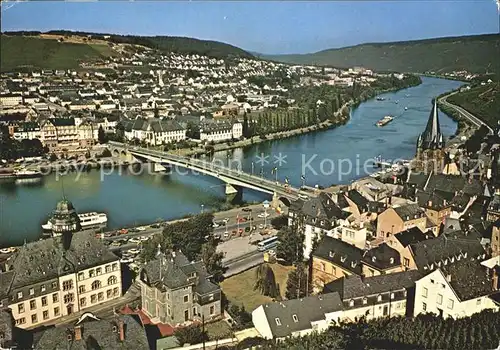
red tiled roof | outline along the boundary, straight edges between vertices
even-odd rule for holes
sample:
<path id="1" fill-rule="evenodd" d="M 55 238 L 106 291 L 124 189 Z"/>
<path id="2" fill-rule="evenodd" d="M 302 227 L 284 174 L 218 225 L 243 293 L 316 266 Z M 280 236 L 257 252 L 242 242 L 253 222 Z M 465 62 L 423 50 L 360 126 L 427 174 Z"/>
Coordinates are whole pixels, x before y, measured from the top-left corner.
<path id="1" fill-rule="evenodd" d="M 162 336 L 163 337 L 170 336 L 174 334 L 175 328 L 167 324 L 164 324 L 160 323 L 156 325 L 158 328 Z"/>
<path id="2" fill-rule="evenodd" d="M 159 323 L 157 324 L 153 324 L 148 316 L 140 309 L 134 310 L 127 305 L 126 305 L 119 311 L 123 314 L 130 314 L 137 315 L 140 319 L 143 325 L 152 325 L 157 327 L 162 336 L 163 337 L 170 336 L 174 334 L 175 330 L 175 328 L 168 324 Z"/>

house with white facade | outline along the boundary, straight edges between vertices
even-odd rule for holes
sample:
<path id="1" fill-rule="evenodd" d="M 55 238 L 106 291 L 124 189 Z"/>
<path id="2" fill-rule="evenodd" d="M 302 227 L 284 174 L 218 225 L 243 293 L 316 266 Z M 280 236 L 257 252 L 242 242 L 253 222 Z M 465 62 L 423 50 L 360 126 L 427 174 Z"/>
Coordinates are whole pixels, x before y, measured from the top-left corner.
<path id="1" fill-rule="evenodd" d="M 498 311 L 500 307 L 499 283 L 498 278 L 500 269 L 498 265 L 491 267 L 483 266 L 478 258 L 464 253 L 452 263 L 451 259 L 424 277 L 416 281 L 414 315 L 433 313 L 445 318 L 449 317 L 456 318 L 467 317 L 487 309 Z"/>
<path id="2" fill-rule="evenodd" d="M 186 129 L 175 120 L 164 119 L 162 120 L 153 118 L 147 119 L 138 118 L 133 121 L 128 121 L 124 123 L 125 138 L 129 140 L 137 139 L 151 145 L 160 145 L 180 141 L 186 139 Z"/>
<path id="3" fill-rule="evenodd" d="M 13 138 L 17 140 L 32 139 L 37 139 L 41 140 L 42 136 L 40 124 L 36 122 L 21 122 L 14 126 Z"/>
<path id="4" fill-rule="evenodd" d="M 341 299 L 338 293 L 329 293 L 324 295 L 312 296 L 299 299 L 295 299 L 279 302 L 273 302 L 262 305 L 255 309 L 252 313 L 252 321 L 256 329 L 264 339 L 281 339 L 292 336 L 303 336 L 315 332 L 320 332 L 328 329 L 332 321 L 338 320 L 341 316 L 343 307 Z"/>
<path id="5" fill-rule="evenodd" d="M 242 128 L 242 124 L 239 122 L 205 122 L 200 125 L 200 140 L 210 142 L 220 142 L 227 141 L 233 139 L 238 139 L 243 135 Z"/>

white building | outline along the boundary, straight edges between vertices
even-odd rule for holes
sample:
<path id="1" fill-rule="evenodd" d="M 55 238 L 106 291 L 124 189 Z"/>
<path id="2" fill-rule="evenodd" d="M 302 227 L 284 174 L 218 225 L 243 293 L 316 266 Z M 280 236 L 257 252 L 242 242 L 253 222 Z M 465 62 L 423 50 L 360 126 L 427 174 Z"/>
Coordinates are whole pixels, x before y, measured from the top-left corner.
<path id="1" fill-rule="evenodd" d="M 39 123 L 33 122 L 23 122 L 25 123 L 20 123 L 16 126 L 14 127 L 13 138 L 19 141 L 21 140 L 28 139 L 37 139 L 41 140 L 42 139 L 42 135 L 41 130 Z"/>
<path id="2" fill-rule="evenodd" d="M 487 309 L 499 310 L 498 297 L 498 277 L 499 265 L 489 268 L 480 264 L 478 260 L 465 253 L 451 260 L 441 262 L 438 268 L 416 282 L 414 315 L 426 313 L 434 313 L 445 318 L 450 317 L 456 318 L 467 317 Z M 491 297 L 496 294 L 496 301 Z"/>
<path id="3" fill-rule="evenodd" d="M 125 136 L 128 140 L 137 139 L 145 142 L 151 145 L 160 145 L 180 141 L 186 139 L 186 129 L 180 125 L 177 121 L 173 120 L 147 119 L 138 118 L 136 120 L 125 123 Z"/>
<path id="4" fill-rule="evenodd" d="M 0 94 L 0 105 L 5 106 L 14 106 L 22 103 L 22 96 L 17 94 Z"/>
<path id="5" fill-rule="evenodd" d="M 204 123 L 200 125 L 200 140 L 210 142 L 220 142 L 227 141 L 233 139 L 239 139 L 243 133 L 242 128 L 242 124 L 239 122 L 232 123 L 226 122 L 211 122 L 209 123 Z"/>

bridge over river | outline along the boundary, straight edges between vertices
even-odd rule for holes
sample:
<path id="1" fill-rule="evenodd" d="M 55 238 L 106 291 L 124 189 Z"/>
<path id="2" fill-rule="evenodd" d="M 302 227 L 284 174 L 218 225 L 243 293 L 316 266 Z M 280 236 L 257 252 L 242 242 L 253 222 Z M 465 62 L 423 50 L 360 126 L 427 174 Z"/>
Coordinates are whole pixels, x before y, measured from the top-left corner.
<path id="1" fill-rule="evenodd" d="M 312 191 L 304 191 L 286 184 L 243 172 L 238 169 L 234 169 L 222 165 L 216 162 L 211 162 L 203 160 L 175 155 L 160 151 L 128 145 L 123 143 L 113 142 L 109 142 L 108 146 L 113 156 L 129 161 L 139 160 L 158 164 L 167 169 L 173 166 L 179 167 L 203 174 L 215 177 L 224 182 L 226 187 L 225 191 L 226 195 L 230 195 L 241 193 L 241 188 L 246 188 L 273 195 L 273 201 L 280 200 L 286 205 L 289 206 L 291 200 L 297 199 L 301 194 L 311 196 Z"/>

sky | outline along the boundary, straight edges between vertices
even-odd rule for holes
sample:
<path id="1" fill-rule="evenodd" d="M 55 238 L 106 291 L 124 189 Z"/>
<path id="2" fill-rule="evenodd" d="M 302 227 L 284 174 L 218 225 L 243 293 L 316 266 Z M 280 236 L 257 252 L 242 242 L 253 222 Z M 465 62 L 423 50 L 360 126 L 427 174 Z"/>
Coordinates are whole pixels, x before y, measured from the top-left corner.
<path id="1" fill-rule="evenodd" d="M 223 1 L 219 2 L 199 1 L 88 1 L 54 2 L 44 1 L 3 2 L 2 6 L 1 31 L 31 30 L 44 31 L 59 29 L 104 33 L 146 35 L 184 36 L 221 41 L 240 47 L 248 51 L 268 54 L 305 53 L 369 42 L 381 42 L 490 33 L 497 33 L 499 29 L 499 17 L 494 0 L 438 0 L 418 1 L 410 0 L 376 1 L 303 1 L 285 1 L 281 2 L 261 1 Z"/>

